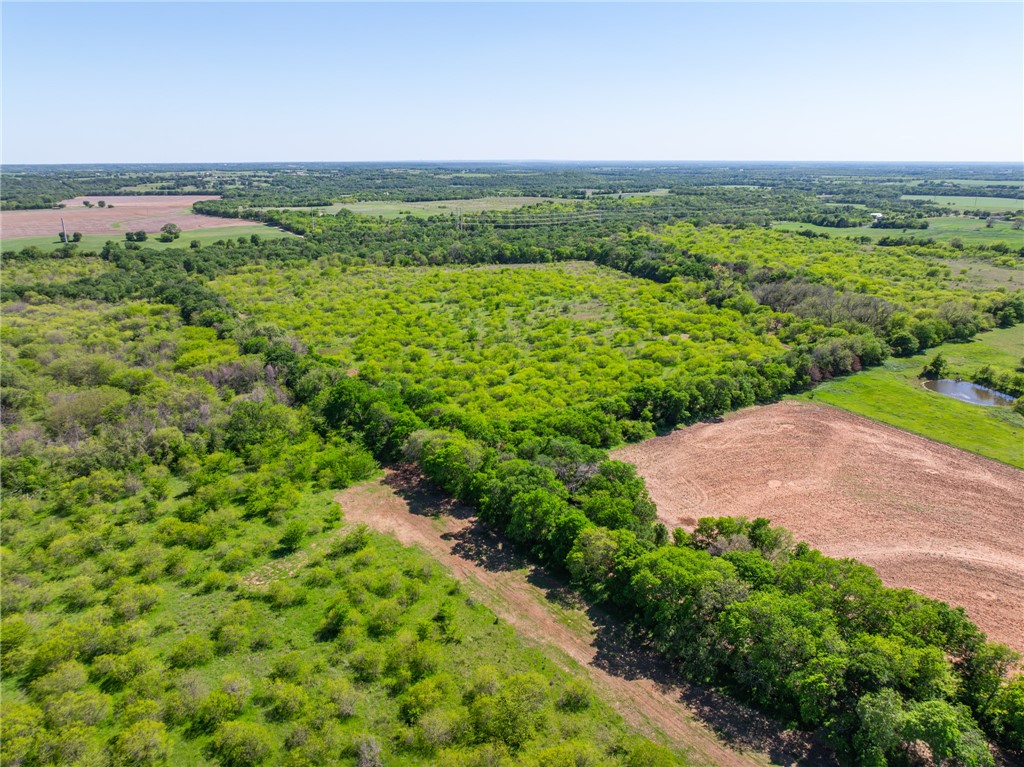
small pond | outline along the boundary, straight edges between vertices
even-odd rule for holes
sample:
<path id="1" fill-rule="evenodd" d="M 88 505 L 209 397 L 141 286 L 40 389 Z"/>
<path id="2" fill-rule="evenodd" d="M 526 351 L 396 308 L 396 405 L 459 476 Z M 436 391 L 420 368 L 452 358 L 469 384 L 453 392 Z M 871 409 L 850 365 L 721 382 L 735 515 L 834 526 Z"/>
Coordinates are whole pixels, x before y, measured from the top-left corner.
<path id="1" fill-rule="evenodd" d="M 966 381 L 945 379 L 928 380 L 923 383 L 924 387 L 932 391 L 969 403 L 987 406 L 1008 405 L 1012 403 L 1015 398 L 1009 395 Z"/>

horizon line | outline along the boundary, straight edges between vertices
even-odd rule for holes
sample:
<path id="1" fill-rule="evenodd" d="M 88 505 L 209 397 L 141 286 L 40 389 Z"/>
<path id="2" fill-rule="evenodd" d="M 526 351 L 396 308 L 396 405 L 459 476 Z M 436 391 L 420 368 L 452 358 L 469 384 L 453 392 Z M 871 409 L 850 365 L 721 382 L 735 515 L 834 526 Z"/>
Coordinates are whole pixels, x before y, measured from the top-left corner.
<path id="1" fill-rule="evenodd" d="M 748 158 L 712 159 L 619 159 L 599 158 L 577 159 L 520 158 L 481 159 L 453 159 L 293 160 L 219 160 L 173 161 L 163 160 L 44 162 L 0 162 L 0 168 L 17 167 L 85 166 L 94 165 L 178 165 L 185 166 L 208 165 L 257 165 L 262 164 L 285 165 L 334 164 L 342 165 L 383 164 L 405 165 L 424 164 L 581 164 L 607 163 L 643 165 L 648 164 L 777 164 L 781 163 L 798 164 L 896 164 L 919 165 L 953 164 L 966 165 L 1020 165 L 1024 171 L 1024 159 L 992 160 L 955 159 L 914 160 L 844 159 L 752 159 Z"/>

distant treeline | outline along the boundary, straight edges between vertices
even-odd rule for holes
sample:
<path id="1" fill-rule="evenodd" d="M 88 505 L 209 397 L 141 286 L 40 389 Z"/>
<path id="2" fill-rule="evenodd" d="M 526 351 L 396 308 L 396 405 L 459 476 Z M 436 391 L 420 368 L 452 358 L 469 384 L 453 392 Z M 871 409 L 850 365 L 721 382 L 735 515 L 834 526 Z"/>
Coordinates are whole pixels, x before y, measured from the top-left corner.
<path id="1" fill-rule="evenodd" d="M 1017 166 L 984 165 L 951 167 L 909 164 L 752 163 L 741 167 L 728 163 L 535 163 L 393 164 L 266 163 L 212 165 L 6 166 L 0 180 L 0 203 L 5 210 L 46 207 L 76 195 L 115 195 L 142 186 L 146 194 L 210 193 L 249 207 L 324 205 L 347 199 L 411 201 L 470 199 L 488 196 L 527 196 L 583 199 L 596 195 L 613 195 L 663 189 L 678 195 L 700 187 L 755 188 L 788 192 L 830 203 L 865 205 L 883 212 L 929 207 L 926 201 L 900 201 L 901 194 L 934 193 L 1021 197 L 1024 191 L 1006 186 L 961 186 L 943 181 L 951 175 L 968 173 L 973 179 L 1024 180 Z"/>

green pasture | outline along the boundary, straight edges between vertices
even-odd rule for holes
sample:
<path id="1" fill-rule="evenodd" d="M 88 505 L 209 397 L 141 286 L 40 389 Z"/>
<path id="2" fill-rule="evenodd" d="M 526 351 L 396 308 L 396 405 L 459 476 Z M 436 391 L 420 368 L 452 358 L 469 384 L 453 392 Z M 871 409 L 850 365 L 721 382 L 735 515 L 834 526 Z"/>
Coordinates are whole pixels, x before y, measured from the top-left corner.
<path id="1" fill-rule="evenodd" d="M 969 286 L 984 290 L 1003 288 L 1010 290 L 1024 289 L 1024 269 L 997 265 L 989 262 L 963 258 L 965 259 L 947 259 L 943 261 L 951 267 L 953 284 L 965 284 Z"/>
<path id="2" fill-rule="evenodd" d="M 444 215 L 457 215 L 460 209 L 465 214 L 481 213 L 487 211 L 507 211 L 544 202 L 566 202 L 562 199 L 547 197 L 507 197 L 501 196 L 470 199 L 410 202 L 402 201 L 369 201 L 338 203 L 328 206 L 319 206 L 314 209 L 321 213 L 335 214 L 344 209 L 364 215 L 394 218 L 410 215 L 421 217 Z M 310 210 L 310 206 L 302 207 L 266 207 L 259 210 Z"/>
<path id="3" fill-rule="evenodd" d="M 488 211 L 507 211 L 530 205 L 553 201 L 555 198 L 529 197 L 485 197 L 474 199 L 413 202 L 391 201 L 370 201 L 340 204 L 327 210 L 345 208 L 359 214 L 392 218 L 407 215 L 423 217 L 442 215 L 456 215 L 460 209 L 464 214 L 478 213 Z"/>
<path id="4" fill-rule="evenodd" d="M 918 376 L 927 361 L 940 351 L 948 361 L 952 372 L 965 376 L 985 364 L 1012 369 L 1018 365 L 1024 353 L 1024 328 L 1019 326 L 981 334 L 974 342 L 962 344 L 951 343 L 908 358 L 890 358 L 882 366 L 820 384 L 812 391 L 797 397 L 826 403 L 1001 462 L 1024 468 L 1024 416 L 1017 415 L 1008 407 L 988 407 L 970 404 L 924 389 Z"/>
<path id="5" fill-rule="evenodd" d="M 984 220 L 966 217 L 944 216 L 928 218 L 929 226 L 926 230 L 906 230 L 907 235 L 922 238 L 932 238 L 940 242 L 948 242 L 956 238 L 967 244 L 992 244 L 1003 241 L 1012 247 L 1024 247 L 1024 231 L 1013 229 L 1012 222 L 994 221 L 989 228 Z M 798 231 L 809 230 L 820 233 L 826 233 L 833 237 L 840 236 L 854 237 L 867 236 L 876 241 L 884 236 L 903 236 L 904 230 L 892 229 L 875 229 L 867 226 L 846 228 L 821 226 L 799 222 L 784 221 L 773 224 L 774 228 L 784 231 Z"/>
<path id="6" fill-rule="evenodd" d="M 595 198 L 623 198 L 646 197 L 652 197 L 665 196 L 669 194 L 669 189 L 665 188 L 658 188 L 647 191 L 639 192 L 628 192 L 596 193 L 589 195 Z"/>
<path id="7" fill-rule="evenodd" d="M 999 186 L 1020 189 L 1024 189 L 1024 182 L 1017 180 L 996 180 L 974 179 L 942 179 L 939 183 L 948 183 L 963 186 L 974 186 L 978 187 L 995 186 Z M 919 185 L 923 182 L 916 182 L 915 185 Z"/>
<path id="8" fill-rule="evenodd" d="M 1015 198 L 976 196 L 917 195 L 902 195 L 901 200 L 925 200 L 940 205 L 944 205 L 952 208 L 973 210 L 978 209 L 987 210 L 994 213 L 1020 210 L 1024 208 L 1024 200 Z"/>
<path id="9" fill-rule="evenodd" d="M 219 240 L 235 239 L 256 234 L 263 238 L 295 237 L 291 233 L 272 227 L 261 224 L 230 226 L 198 230 L 183 231 L 178 239 L 170 243 L 159 242 L 156 234 L 150 233 L 149 239 L 142 243 L 144 247 L 156 249 L 180 248 L 189 246 L 192 240 L 197 240 L 204 246 L 212 244 Z M 48 236 L 25 237 L 0 240 L 0 248 L 4 251 L 18 251 L 27 247 L 37 247 L 44 251 L 54 251 L 61 247 L 62 243 L 56 235 Z M 78 249 L 83 252 L 101 250 L 107 241 L 124 242 L 124 233 L 112 232 L 108 234 L 84 234 L 82 240 L 78 243 Z"/>

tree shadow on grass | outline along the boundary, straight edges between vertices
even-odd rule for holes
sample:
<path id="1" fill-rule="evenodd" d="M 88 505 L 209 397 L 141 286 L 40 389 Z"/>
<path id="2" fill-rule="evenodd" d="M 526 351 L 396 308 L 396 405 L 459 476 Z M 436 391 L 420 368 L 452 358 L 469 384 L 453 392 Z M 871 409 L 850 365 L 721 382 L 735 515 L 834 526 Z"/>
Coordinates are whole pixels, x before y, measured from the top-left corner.
<path id="1" fill-rule="evenodd" d="M 774 764 L 807 767 L 834 767 L 839 764 L 836 755 L 820 739 L 804 732 L 790 729 L 710 687 L 685 681 L 683 675 L 651 647 L 646 635 L 623 616 L 619 616 L 587 601 L 560 573 L 533 560 L 519 550 L 503 535 L 477 519 L 472 509 L 447 496 L 423 477 L 415 465 L 404 464 L 393 468 L 383 481 L 408 503 L 410 513 L 430 517 L 445 516 L 462 521 L 457 531 L 438 534 L 440 538 L 449 542 L 454 555 L 489 572 L 526 571 L 525 581 L 540 591 L 546 600 L 564 610 L 575 610 L 588 619 L 594 628 L 591 643 L 596 653 L 590 664 L 612 676 L 626 680 L 651 680 L 662 694 L 670 695 L 688 708 L 698 720 L 738 751 L 754 750 L 768 755 Z"/>

